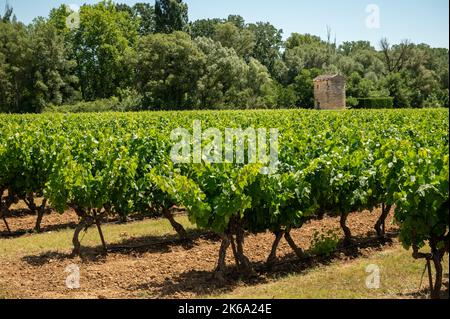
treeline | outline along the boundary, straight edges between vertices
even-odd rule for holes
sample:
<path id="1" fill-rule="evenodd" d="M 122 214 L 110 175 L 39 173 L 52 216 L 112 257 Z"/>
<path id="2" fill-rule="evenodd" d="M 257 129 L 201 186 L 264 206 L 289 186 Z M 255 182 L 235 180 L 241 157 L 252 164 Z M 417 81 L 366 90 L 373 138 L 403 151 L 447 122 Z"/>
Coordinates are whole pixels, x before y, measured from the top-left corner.
<path id="1" fill-rule="evenodd" d="M 146 2 L 131 6 L 104 1 L 94 5 L 83 5 L 77 14 L 64 5 L 52 10 L 47 18 L 36 18 L 29 26 L 17 21 L 9 7 L 0 18 L 0 112 L 22 113 L 49 110 L 77 111 L 179 109 L 265 108 L 311 108 L 314 104 L 312 78 L 325 73 L 341 73 L 347 77 L 348 106 L 356 106 L 358 99 L 392 97 L 394 108 L 411 107 L 448 107 L 448 49 L 431 47 L 425 44 L 415 44 L 405 41 L 397 45 L 390 45 L 386 39 L 381 40 L 378 51 L 367 41 L 346 42 L 338 46 L 331 38 L 330 29 L 326 41 L 314 35 L 294 33 L 284 42 L 281 31 L 269 23 L 246 23 L 241 16 L 231 15 L 226 19 L 208 19 L 189 22 L 188 7 L 182 0 L 157 0 L 154 7 Z"/>

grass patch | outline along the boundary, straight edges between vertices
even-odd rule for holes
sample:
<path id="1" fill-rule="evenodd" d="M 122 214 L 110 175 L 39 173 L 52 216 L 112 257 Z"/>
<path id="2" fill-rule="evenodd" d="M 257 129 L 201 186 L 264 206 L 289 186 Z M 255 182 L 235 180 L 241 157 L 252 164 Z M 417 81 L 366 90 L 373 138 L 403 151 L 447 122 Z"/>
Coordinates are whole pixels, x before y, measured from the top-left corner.
<path id="1" fill-rule="evenodd" d="M 414 298 L 427 298 L 427 292 L 424 288 L 428 289 L 428 280 L 426 275 L 423 279 L 422 289 L 419 288 L 425 264 L 423 260 L 418 261 L 413 259 L 410 252 L 405 250 L 401 247 L 397 247 L 373 255 L 373 256 L 344 263 L 340 261 L 328 266 L 321 266 L 301 274 L 292 275 L 270 283 L 254 286 L 240 287 L 229 293 L 209 296 L 211 298 L 236 299 L 234 298 L 247 299 L 353 299 Z M 372 264 L 380 268 L 381 284 L 379 289 L 367 289 L 366 284 L 366 279 L 369 274 L 366 271 L 366 267 Z M 446 255 L 444 266 L 445 278 L 448 282 L 448 258 Z M 448 299 L 448 290 L 446 296 Z"/>
<path id="2" fill-rule="evenodd" d="M 0 239 L 0 256 L 8 257 L 41 253 L 49 251 L 58 252 L 62 252 L 73 249 L 72 243 L 73 229 L 69 229 L 56 232 L 49 232 L 41 234 L 30 234 L 19 238 L 5 239 Z M 101 226 L 106 240 L 108 244 L 118 244 L 130 239 L 149 236 L 164 236 L 176 234 L 169 222 L 165 219 L 153 219 L 143 221 L 124 224 L 108 224 Z M 93 225 L 86 234 L 82 233 L 80 236 L 82 246 L 93 247 L 97 246 L 101 244 L 97 230 Z M 177 216 L 176 218 L 187 230 L 191 230 L 195 229 L 186 216 Z"/>

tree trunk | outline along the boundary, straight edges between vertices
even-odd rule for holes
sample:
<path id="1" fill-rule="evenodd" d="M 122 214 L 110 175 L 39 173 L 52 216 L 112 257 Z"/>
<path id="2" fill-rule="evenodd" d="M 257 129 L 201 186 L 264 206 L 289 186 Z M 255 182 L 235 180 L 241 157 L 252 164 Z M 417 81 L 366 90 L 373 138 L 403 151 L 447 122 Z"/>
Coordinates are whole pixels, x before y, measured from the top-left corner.
<path id="1" fill-rule="evenodd" d="M 40 233 L 41 231 L 41 224 L 43 217 L 44 216 L 46 207 L 47 199 L 43 199 L 43 201 L 38 211 L 37 212 L 37 218 L 35 226 L 35 232 Z"/>
<path id="2" fill-rule="evenodd" d="M 5 191 L 2 191 L 0 195 L 0 216 L 2 219 L 6 227 L 8 233 L 11 234 L 11 230 L 7 222 L 6 217 L 7 212 L 8 214 L 9 208 L 9 207 L 6 201 L 4 203 L 3 198 L 3 192 Z"/>
<path id="3" fill-rule="evenodd" d="M 377 233 L 377 236 L 381 238 L 386 234 L 385 227 L 386 219 L 388 216 L 391 210 L 392 206 L 388 205 L 382 204 L 382 212 L 375 226 L 375 229 Z"/>
<path id="4" fill-rule="evenodd" d="M 106 255 L 107 252 L 107 245 L 105 240 L 104 237 L 101 227 L 101 217 L 96 214 L 98 213 L 94 213 L 95 224 L 96 224 L 99 235 L 102 243 L 103 251 Z"/>
<path id="5" fill-rule="evenodd" d="M 418 246 L 413 242 L 412 246 L 413 250 L 413 259 L 425 259 L 427 262 L 428 273 L 429 279 L 429 284 L 431 295 L 431 299 L 440 299 L 440 295 L 442 286 L 443 273 L 442 260 L 445 253 L 445 247 L 441 249 L 437 249 L 437 245 L 438 239 L 432 237 L 429 241 L 432 253 L 430 254 L 421 253 Z M 435 269 L 435 281 L 433 285 L 433 282 L 431 267 L 431 262 L 429 261 L 433 261 Z M 415 235 L 412 236 L 415 237 Z"/>
<path id="6" fill-rule="evenodd" d="M 274 232 L 275 238 L 275 239 L 272 246 L 271 252 L 267 260 L 267 265 L 271 266 L 272 265 L 275 263 L 277 255 L 277 249 L 282 238 L 284 233 L 282 230 L 281 230 Z"/>
<path id="7" fill-rule="evenodd" d="M 9 234 L 11 234 L 11 232 L 10 228 L 8 224 L 5 216 L 2 216 L 2 219 L 4 223 Z"/>
<path id="8" fill-rule="evenodd" d="M 441 297 L 441 293 L 443 274 L 442 260 L 443 254 L 441 254 L 440 250 L 437 249 L 435 240 L 431 240 L 430 242 L 432 247 L 432 260 L 434 264 L 435 270 L 435 279 L 434 286 L 430 287 L 431 291 L 431 298 L 434 299 L 440 299 Z"/>
<path id="9" fill-rule="evenodd" d="M 342 213 L 340 219 L 340 225 L 343 231 L 345 236 L 344 241 L 344 245 L 347 246 L 351 244 L 352 238 L 351 230 L 349 228 L 346 224 L 348 215 L 348 213 Z"/>
<path id="10" fill-rule="evenodd" d="M 34 194 L 30 193 L 25 196 L 24 201 L 30 210 L 33 215 L 36 214 L 37 207 L 34 201 Z"/>
<path id="11" fill-rule="evenodd" d="M 81 217 L 81 219 L 74 232 L 73 238 L 72 241 L 74 247 L 73 250 L 73 255 L 81 256 L 81 244 L 79 240 L 79 235 L 83 229 L 86 230 L 95 222 L 90 217 L 84 216 L 85 217 Z"/>
<path id="12" fill-rule="evenodd" d="M 175 220 L 174 216 L 173 215 L 170 211 L 170 210 L 164 207 L 163 210 L 163 214 L 165 218 L 167 218 L 172 226 L 178 234 L 179 236 L 182 240 L 186 240 L 188 238 L 187 233 L 183 226 Z"/>
<path id="13" fill-rule="evenodd" d="M 237 257 L 239 261 L 240 265 L 239 266 L 242 272 L 246 275 L 251 276 L 255 274 L 250 262 L 248 258 L 245 256 L 243 247 L 244 243 L 244 232 L 241 226 L 242 225 L 238 225 L 236 235 L 236 243 Z"/>
<path id="14" fill-rule="evenodd" d="M 231 245 L 233 256 L 235 260 L 236 266 L 239 267 L 240 265 L 240 261 L 238 257 L 238 251 L 237 253 L 236 243 L 234 238 L 233 235 L 229 234 L 228 237 Z"/>
<path id="15" fill-rule="evenodd" d="M 286 240 L 293 251 L 294 251 L 298 258 L 302 258 L 304 257 L 304 253 L 302 249 L 296 245 L 295 241 L 293 239 L 290 234 L 290 228 L 288 231 L 287 229 L 284 235 Z"/>
<path id="16" fill-rule="evenodd" d="M 215 271 L 215 278 L 222 282 L 225 281 L 225 277 L 224 277 L 226 269 L 226 254 L 228 249 L 230 245 L 230 241 L 227 235 L 225 235 L 225 234 L 221 236 L 222 240 L 221 246 L 219 251 L 218 264 Z"/>
<path id="17" fill-rule="evenodd" d="M 11 205 L 15 204 L 13 203 L 18 203 L 18 199 L 10 189 L 8 189 L 8 195 L 6 201 L 6 207 L 9 209 Z"/>

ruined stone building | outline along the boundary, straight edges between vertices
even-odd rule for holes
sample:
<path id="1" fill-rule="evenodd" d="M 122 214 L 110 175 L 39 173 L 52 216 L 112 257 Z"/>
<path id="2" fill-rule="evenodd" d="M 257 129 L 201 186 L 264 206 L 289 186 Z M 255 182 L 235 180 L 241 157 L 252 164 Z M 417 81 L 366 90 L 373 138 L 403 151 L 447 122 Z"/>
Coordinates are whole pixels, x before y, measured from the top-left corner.
<path id="1" fill-rule="evenodd" d="M 325 75 L 319 76 L 314 79 L 314 88 L 315 108 L 318 109 L 325 110 L 346 109 L 346 82 L 345 77 L 337 74 L 335 75 Z"/>

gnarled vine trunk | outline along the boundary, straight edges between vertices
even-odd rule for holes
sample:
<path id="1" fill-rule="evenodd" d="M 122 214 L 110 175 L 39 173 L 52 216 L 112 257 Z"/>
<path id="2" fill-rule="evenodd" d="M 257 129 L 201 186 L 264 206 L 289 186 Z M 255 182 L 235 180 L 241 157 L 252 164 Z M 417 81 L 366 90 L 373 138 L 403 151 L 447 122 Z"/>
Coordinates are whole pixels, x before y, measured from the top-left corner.
<path id="1" fill-rule="evenodd" d="M 287 229 L 284 236 L 285 236 L 285 238 L 291 248 L 297 256 L 299 258 L 303 258 L 305 255 L 302 249 L 296 245 L 295 241 L 293 239 L 290 234 L 291 229 Z"/>
<path id="2" fill-rule="evenodd" d="M 245 238 L 244 233 L 244 229 L 243 231 L 242 225 L 239 224 L 236 230 L 236 248 L 237 256 L 236 256 L 239 261 L 240 265 L 239 266 L 241 270 L 244 274 L 249 275 L 249 276 L 254 275 L 254 271 L 248 258 L 245 256 L 243 247 Z"/>
<path id="3" fill-rule="evenodd" d="M 224 234 L 220 236 L 222 240 L 221 246 L 219 252 L 218 263 L 215 272 L 215 276 L 218 280 L 222 282 L 225 281 L 226 261 L 226 254 L 228 249 L 230 245 L 230 241 L 227 235 Z"/>
<path id="4" fill-rule="evenodd" d="M 446 247 L 441 248 L 439 249 L 437 244 L 439 241 L 437 237 L 433 235 L 429 242 L 431 249 L 431 253 L 429 254 L 419 252 L 419 247 L 415 244 L 413 244 L 413 259 L 425 259 L 427 262 L 428 273 L 429 279 L 429 284 L 431 299 L 441 299 L 441 294 L 443 275 L 443 268 L 442 264 L 443 258 L 446 252 Z M 431 267 L 431 261 L 433 262 L 435 270 L 435 279 L 433 283 Z M 440 239 L 446 240 L 446 236 Z"/>
<path id="5" fill-rule="evenodd" d="M 73 255 L 81 256 L 81 244 L 79 238 L 80 233 L 84 230 L 86 231 L 89 227 L 93 225 L 94 221 L 91 217 L 84 215 L 85 216 L 81 216 L 81 219 L 74 232 L 73 239 L 72 237 L 73 249 Z"/>
<path id="6" fill-rule="evenodd" d="M 290 234 L 291 230 L 292 229 L 288 228 L 283 230 L 281 229 L 279 230 L 274 232 L 275 238 L 275 239 L 272 245 L 271 251 L 266 263 L 269 267 L 271 266 L 275 263 L 276 259 L 276 258 L 277 249 L 279 245 L 284 235 L 285 240 L 296 255 L 300 259 L 305 257 L 305 255 L 302 249 L 298 246 L 297 245 Z"/>
<path id="7" fill-rule="evenodd" d="M 44 198 L 42 203 L 37 211 L 37 217 L 35 227 L 35 231 L 38 233 L 42 232 L 41 231 L 41 226 L 42 220 L 44 216 L 46 208 L 47 199 Z"/>
<path id="8" fill-rule="evenodd" d="M 246 276 L 251 277 L 256 275 L 251 263 L 245 254 L 244 249 L 245 233 L 242 220 L 238 217 L 233 217 L 230 221 L 227 229 L 221 236 L 222 240 L 217 265 L 215 272 L 215 277 L 223 282 L 226 265 L 226 254 L 229 247 L 231 246 L 234 259 L 239 272 Z"/>
<path id="9" fill-rule="evenodd" d="M 106 254 L 107 252 L 107 246 L 103 233 L 101 226 L 101 222 L 102 216 L 97 214 L 99 213 L 98 212 L 94 212 L 94 220 L 97 227 L 102 244 L 104 253 Z"/>
<path id="10" fill-rule="evenodd" d="M 97 211 L 93 211 L 93 218 L 87 214 L 82 210 L 75 208 L 75 210 L 80 218 L 80 221 L 75 230 L 72 240 L 73 246 L 74 246 L 73 251 L 73 255 L 81 255 L 81 244 L 79 238 L 80 233 L 84 230 L 87 231 L 88 228 L 95 224 L 99 233 L 100 238 L 102 243 L 103 251 L 106 255 L 107 251 L 107 246 L 101 227 L 101 220 L 104 214 L 102 215 Z"/>
<path id="11" fill-rule="evenodd" d="M 182 225 L 176 221 L 173 215 L 170 210 L 165 207 L 163 207 L 163 216 L 168 219 L 171 225 L 175 230 L 179 236 L 181 238 L 179 239 L 186 240 L 188 237 L 187 233 L 186 231 Z"/>
<path id="12" fill-rule="evenodd" d="M 432 286 L 431 298 L 434 299 L 439 299 L 441 298 L 440 294 L 441 294 L 442 283 L 443 275 L 442 256 L 438 254 L 433 254 L 433 261 L 435 269 L 435 282 L 433 288 Z"/>
<path id="13" fill-rule="evenodd" d="M 33 215 L 37 215 L 37 218 L 34 229 L 35 232 L 40 233 L 41 231 L 41 227 L 40 227 L 43 217 L 45 213 L 46 199 L 44 199 L 42 204 L 39 206 L 39 210 L 35 202 L 34 194 L 32 193 L 28 193 L 23 200 L 30 210 Z"/>
<path id="14" fill-rule="evenodd" d="M 350 228 L 346 225 L 347 219 L 349 214 L 347 213 L 341 213 L 340 220 L 340 225 L 343 231 L 345 236 L 344 241 L 344 245 L 346 246 L 350 245 L 352 240 L 352 236 Z"/>
<path id="15" fill-rule="evenodd" d="M 11 234 L 11 230 L 7 221 L 6 218 L 2 212 L 0 212 L 1 216 L 2 219 L 6 227 L 8 233 Z"/>
<path id="16" fill-rule="evenodd" d="M 381 238 L 385 236 L 386 232 L 386 220 L 391 210 L 392 206 L 390 205 L 385 205 L 383 202 L 382 207 L 382 212 L 374 227 L 377 233 L 377 236 Z"/>
<path id="17" fill-rule="evenodd" d="M 445 240 L 445 236 L 442 238 L 436 238 L 434 235 L 430 240 L 430 245 L 432 253 L 432 259 L 435 269 L 435 280 L 434 285 L 431 289 L 431 299 L 441 299 L 441 292 L 443 276 L 443 268 L 442 263 L 445 252 L 445 247 L 439 249 L 438 246 L 439 239 Z"/>
<path id="18" fill-rule="evenodd" d="M 240 261 L 238 257 L 238 251 L 237 253 L 236 243 L 234 238 L 232 234 L 228 233 L 230 234 L 227 235 L 231 245 L 233 256 L 235 260 L 236 265 L 239 267 L 240 263 Z"/>
<path id="19" fill-rule="evenodd" d="M 9 209 L 11 205 L 15 202 L 14 197 L 10 191 L 8 189 L 8 195 L 5 201 L 3 198 L 3 195 L 5 190 L 1 190 L 0 197 L 0 216 L 4 223 L 9 234 L 11 234 L 11 230 L 7 221 L 6 217 L 9 213 Z"/>
<path id="20" fill-rule="evenodd" d="M 277 255 L 277 251 L 279 244 L 283 237 L 284 233 L 284 230 L 274 231 L 275 239 L 272 245 L 271 251 L 266 263 L 269 266 L 273 265 L 275 263 Z"/>

